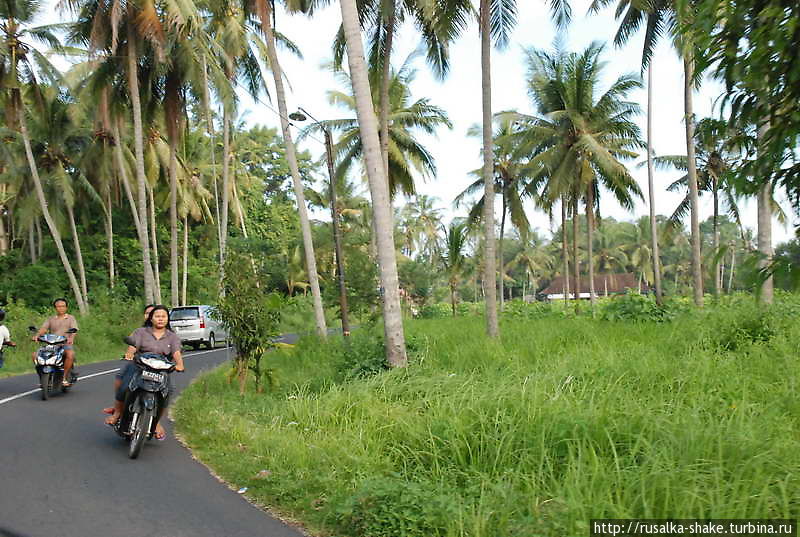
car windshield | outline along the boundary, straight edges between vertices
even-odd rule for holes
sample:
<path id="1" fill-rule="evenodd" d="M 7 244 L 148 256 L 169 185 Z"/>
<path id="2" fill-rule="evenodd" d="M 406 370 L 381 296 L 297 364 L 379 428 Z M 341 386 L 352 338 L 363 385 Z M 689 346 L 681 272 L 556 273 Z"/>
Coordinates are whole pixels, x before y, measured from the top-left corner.
<path id="1" fill-rule="evenodd" d="M 190 320 L 194 320 L 199 318 L 199 308 L 193 307 L 195 308 L 176 308 L 170 311 L 170 321 Z"/>

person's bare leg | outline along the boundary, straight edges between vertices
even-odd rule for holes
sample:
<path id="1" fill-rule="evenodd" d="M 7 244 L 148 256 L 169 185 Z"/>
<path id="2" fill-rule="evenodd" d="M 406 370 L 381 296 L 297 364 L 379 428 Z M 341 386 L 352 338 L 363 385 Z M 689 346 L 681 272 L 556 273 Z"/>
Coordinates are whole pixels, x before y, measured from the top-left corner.
<path id="1" fill-rule="evenodd" d="M 122 383 L 122 379 L 119 377 L 115 377 L 114 384 L 114 393 L 116 393 L 119 389 Z M 113 405 L 112 407 L 107 407 L 103 409 L 103 412 L 107 414 L 112 414 L 114 409 Z"/>
<path id="2" fill-rule="evenodd" d="M 124 401 L 115 401 L 113 411 L 113 413 L 105 419 L 105 424 L 112 425 L 118 421 L 120 417 L 123 410 L 124 405 Z"/>
<path id="3" fill-rule="evenodd" d="M 74 360 L 74 350 L 66 350 L 64 353 L 65 356 L 64 367 L 63 384 L 70 384 L 70 378 L 69 374 L 73 366 Z"/>

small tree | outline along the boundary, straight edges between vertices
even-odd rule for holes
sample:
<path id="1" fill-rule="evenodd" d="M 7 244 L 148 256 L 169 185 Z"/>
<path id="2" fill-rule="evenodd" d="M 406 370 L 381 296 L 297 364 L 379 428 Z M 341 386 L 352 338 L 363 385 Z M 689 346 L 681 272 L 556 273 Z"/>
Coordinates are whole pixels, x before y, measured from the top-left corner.
<path id="1" fill-rule="evenodd" d="M 230 339 L 237 349 L 233 365 L 239 381 L 240 393 L 244 394 L 247 380 L 248 370 L 253 373 L 257 391 L 262 391 L 261 381 L 264 374 L 269 375 L 269 369 L 262 370 L 261 362 L 266 352 L 275 346 L 274 338 L 278 335 L 281 310 L 284 302 L 282 297 L 275 293 L 264 293 L 256 285 L 257 278 L 247 255 L 239 251 L 231 250 L 226 258 L 223 284 L 225 292 L 216 309 L 216 314 L 227 331 Z"/>

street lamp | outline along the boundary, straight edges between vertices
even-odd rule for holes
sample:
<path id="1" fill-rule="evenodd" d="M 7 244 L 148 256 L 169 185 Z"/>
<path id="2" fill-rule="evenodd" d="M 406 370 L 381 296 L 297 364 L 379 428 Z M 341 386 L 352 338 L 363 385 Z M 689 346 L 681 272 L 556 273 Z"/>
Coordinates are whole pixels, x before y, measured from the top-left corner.
<path id="1" fill-rule="evenodd" d="M 339 230 L 334 173 L 331 134 L 328 128 L 321 123 L 312 115 L 301 107 L 297 111 L 288 115 L 291 120 L 301 122 L 310 119 L 320 127 L 324 134 L 326 157 L 329 176 L 329 183 L 331 198 L 331 208 L 332 224 L 339 289 L 339 297 L 342 329 L 344 337 L 350 335 L 348 315 L 348 307 L 341 239 Z"/>

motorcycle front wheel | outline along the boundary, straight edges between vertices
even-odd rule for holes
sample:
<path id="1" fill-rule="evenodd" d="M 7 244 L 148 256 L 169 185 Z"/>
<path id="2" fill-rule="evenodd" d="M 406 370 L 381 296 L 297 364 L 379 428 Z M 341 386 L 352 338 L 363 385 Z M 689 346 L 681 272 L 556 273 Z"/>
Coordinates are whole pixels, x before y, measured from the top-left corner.
<path id="1" fill-rule="evenodd" d="M 140 453 L 152 425 L 153 415 L 153 411 L 149 409 L 143 409 L 140 414 L 134 414 L 132 419 L 136 420 L 134 429 L 129 446 L 129 458 L 136 459 Z"/>
<path id="2" fill-rule="evenodd" d="M 41 398 L 45 401 L 49 399 L 50 391 L 50 386 L 52 382 L 52 373 L 40 373 L 41 394 Z"/>

